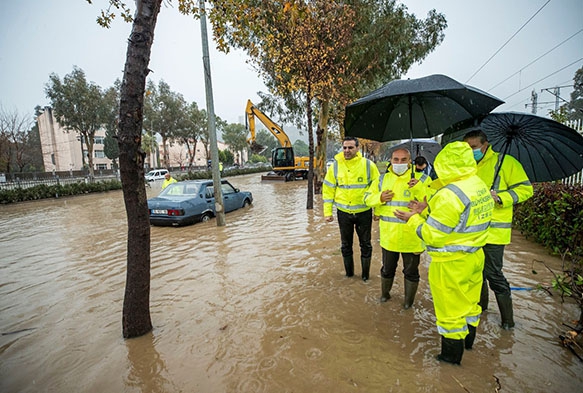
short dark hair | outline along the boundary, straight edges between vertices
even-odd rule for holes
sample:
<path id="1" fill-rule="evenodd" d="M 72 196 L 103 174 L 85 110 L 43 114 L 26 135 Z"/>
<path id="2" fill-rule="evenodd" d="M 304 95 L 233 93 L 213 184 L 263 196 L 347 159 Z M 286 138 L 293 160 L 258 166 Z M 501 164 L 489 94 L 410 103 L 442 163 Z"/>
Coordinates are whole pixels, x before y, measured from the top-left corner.
<path id="1" fill-rule="evenodd" d="M 428 163 L 425 157 L 421 156 L 417 156 L 414 161 L 416 165 L 424 165 Z"/>
<path id="2" fill-rule="evenodd" d="M 467 139 L 473 138 L 477 137 L 480 138 L 480 143 L 483 144 L 488 141 L 487 135 L 480 129 L 470 131 L 464 135 L 464 141 L 467 141 Z"/>
<path id="3" fill-rule="evenodd" d="M 346 136 L 343 140 L 343 142 L 346 141 L 353 141 L 355 142 L 355 146 L 357 147 L 359 146 L 359 142 L 357 138 L 355 137 L 350 136 Z"/>

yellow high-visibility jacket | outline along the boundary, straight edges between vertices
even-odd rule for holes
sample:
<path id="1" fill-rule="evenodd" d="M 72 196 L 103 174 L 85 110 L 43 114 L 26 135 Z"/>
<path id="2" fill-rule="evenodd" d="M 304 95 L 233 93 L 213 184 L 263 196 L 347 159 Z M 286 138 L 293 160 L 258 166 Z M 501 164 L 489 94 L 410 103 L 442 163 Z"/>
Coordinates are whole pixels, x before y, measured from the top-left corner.
<path id="1" fill-rule="evenodd" d="M 364 158 L 359 151 L 352 160 L 345 160 L 342 152 L 335 155 L 333 164 L 329 167 L 324 180 L 322 193 L 324 216 L 327 217 L 332 216 L 334 205 L 339 210 L 350 213 L 358 213 L 371 209 L 364 202 L 364 194 L 372 182 L 378 179 L 379 175 L 378 169 L 374 163 L 368 159 Z"/>
<path id="2" fill-rule="evenodd" d="M 493 151 L 489 145 L 484 157 L 477 163 L 478 175 L 490 189 L 495 190 L 502 203 L 496 203 L 488 235 L 488 244 L 495 244 L 502 245 L 509 244 L 511 240 L 511 227 L 513 215 L 513 206 L 530 198 L 533 194 L 533 188 L 521 164 L 513 157 L 505 154 L 501 168 L 495 182 L 494 178 L 497 166 L 498 167 L 501 154 Z"/>
<path id="3" fill-rule="evenodd" d="M 169 178 L 171 179 L 164 179 L 163 184 L 162 182 L 161 189 L 163 190 L 169 185 L 177 182 L 177 180 L 172 177 Z"/>
<path id="4" fill-rule="evenodd" d="M 365 194 L 365 203 L 369 206 L 373 207 L 375 216 L 379 216 L 380 246 L 389 251 L 411 253 L 424 252 L 425 246 L 415 232 L 415 228 L 408 226 L 406 222 L 394 216 L 394 210 L 407 210 L 408 203 L 413 200 L 422 201 L 430 196 L 428 186 L 432 181 L 430 177 L 422 173 L 414 173 L 419 182 L 415 186 L 409 187 L 408 183 L 411 179 L 411 167 L 402 175 L 397 175 L 389 168 L 386 173 L 380 176 L 378 180 L 374 181 L 369 189 Z M 386 190 L 391 190 L 394 194 L 393 200 L 386 202 L 381 202 L 381 193 Z"/>
<path id="5" fill-rule="evenodd" d="M 486 185 L 476 174 L 477 170 L 473 157 L 462 142 L 452 142 L 456 144 L 437 156 L 434 164 L 436 171 L 444 186 L 437 191 L 429 201 L 428 208 L 429 215 L 426 220 L 417 214 L 412 216 L 407 224 L 414 227 L 418 236 L 426 243 L 428 253 L 432 258 L 432 262 L 450 261 L 463 258 L 467 253 L 474 253 L 487 243 L 488 231 L 493 214 L 494 202 Z"/>

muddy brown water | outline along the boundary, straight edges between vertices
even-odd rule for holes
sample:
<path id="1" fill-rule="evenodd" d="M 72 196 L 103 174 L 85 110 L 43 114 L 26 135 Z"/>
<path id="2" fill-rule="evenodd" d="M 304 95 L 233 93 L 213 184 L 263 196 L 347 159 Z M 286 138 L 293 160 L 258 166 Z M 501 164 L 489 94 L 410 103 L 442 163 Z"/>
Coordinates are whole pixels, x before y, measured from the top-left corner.
<path id="1" fill-rule="evenodd" d="M 532 273 L 535 258 L 559 269 L 561 260 L 548 256 L 545 250 L 514 232 L 513 243 L 507 247 L 505 269 L 514 291 L 516 328 L 510 332 L 499 329 L 499 314 L 495 304 L 484 314 L 473 351 L 466 351 L 461 366 L 444 365 L 435 360 L 440 345 L 427 280 L 428 256 L 422 257 L 422 280 L 413 310 L 402 310 L 402 275 L 398 275 L 390 302 L 380 304 L 380 251 L 376 223 L 373 232 L 375 244 L 370 282 L 344 277 L 337 224 L 323 222 L 320 197 L 316 197 L 314 211 L 306 211 L 306 182 L 260 182 L 260 174 L 229 178 L 236 187 L 254 192 L 254 206 L 225 215 L 227 226 L 219 228 L 214 220 L 180 228 L 152 227 L 151 314 L 154 328 L 151 334 L 127 341 L 121 337 L 121 314 L 125 281 L 126 251 L 126 223 L 122 192 L 115 192 L 0 206 L 0 392 L 477 392 L 583 392 L 583 364 L 558 343 L 558 335 L 566 330 L 562 323 L 578 318 L 577 307 L 543 291 L 523 290 L 551 280 L 551 274 L 540 264 L 535 265 L 538 275 Z M 160 190 L 157 183 L 148 193 L 152 197 Z"/>

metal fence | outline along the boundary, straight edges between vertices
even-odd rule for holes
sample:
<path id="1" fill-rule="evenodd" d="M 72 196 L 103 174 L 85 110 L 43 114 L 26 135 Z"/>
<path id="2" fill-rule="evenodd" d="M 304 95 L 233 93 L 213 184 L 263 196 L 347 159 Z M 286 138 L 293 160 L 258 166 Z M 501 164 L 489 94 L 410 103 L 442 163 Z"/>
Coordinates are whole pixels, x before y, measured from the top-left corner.
<path id="1" fill-rule="evenodd" d="M 562 184 L 573 185 L 578 185 L 583 184 L 583 171 L 575 174 L 569 177 L 562 180 Z M 567 126 L 576 130 L 579 134 L 583 135 L 583 120 L 579 119 L 579 120 L 568 121 L 564 123 Z"/>
<path id="2" fill-rule="evenodd" d="M 58 185 L 78 183 L 82 182 L 89 183 L 89 174 L 85 171 L 66 171 L 64 172 L 14 173 L 4 174 L 0 174 L 0 190 L 9 190 L 19 188 L 27 188 L 39 185 Z M 119 180 L 119 172 L 110 169 L 108 170 L 95 170 L 94 177 L 96 181 L 104 180 L 111 180 L 115 179 Z"/>

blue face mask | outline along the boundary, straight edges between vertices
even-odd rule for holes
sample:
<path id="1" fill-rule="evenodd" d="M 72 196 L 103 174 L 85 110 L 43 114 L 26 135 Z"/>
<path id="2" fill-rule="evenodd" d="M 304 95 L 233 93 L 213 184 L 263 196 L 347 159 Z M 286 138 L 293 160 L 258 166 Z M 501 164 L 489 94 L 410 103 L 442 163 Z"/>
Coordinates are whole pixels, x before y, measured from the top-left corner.
<path id="1" fill-rule="evenodd" d="M 473 154 L 476 161 L 480 161 L 483 158 L 484 154 L 481 150 L 482 149 L 475 149 L 474 151 L 473 149 Z"/>

